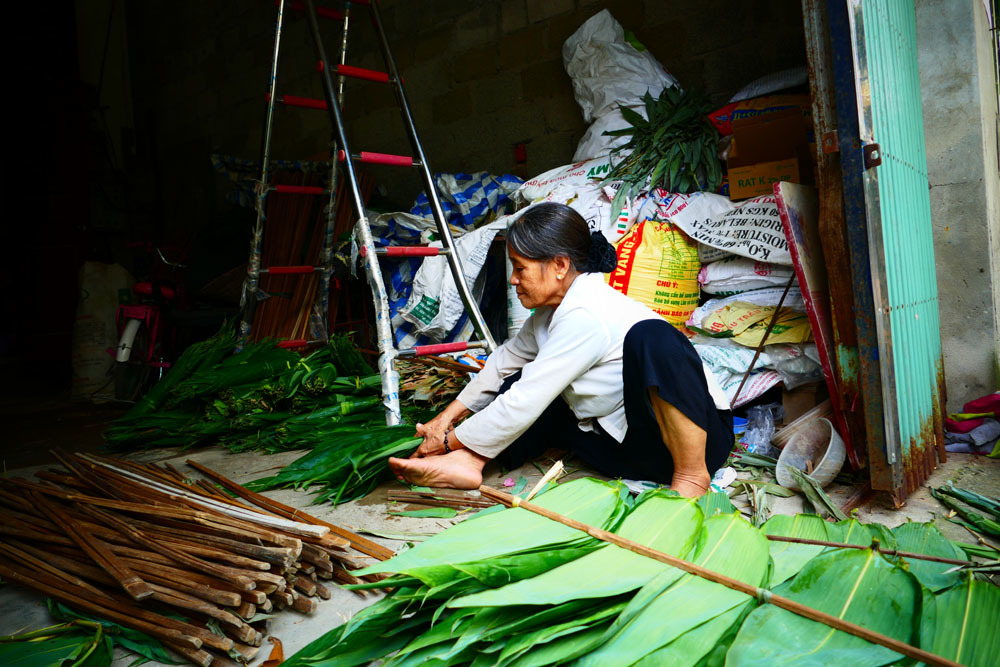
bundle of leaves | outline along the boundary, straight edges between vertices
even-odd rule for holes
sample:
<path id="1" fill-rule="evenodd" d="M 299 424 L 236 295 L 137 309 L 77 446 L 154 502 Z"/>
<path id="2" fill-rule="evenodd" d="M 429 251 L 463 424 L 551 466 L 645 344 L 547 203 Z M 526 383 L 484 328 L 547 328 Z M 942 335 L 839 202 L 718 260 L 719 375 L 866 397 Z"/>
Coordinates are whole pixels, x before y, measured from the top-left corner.
<path id="1" fill-rule="evenodd" d="M 722 180 L 721 166 L 717 154 L 719 137 L 718 130 L 707 120 L 711 107 L 706 97 L 692 89 L 682 90 L 677 87 L 664 88 L 657 100 L 647 92 L 643 98 L 647 118 L 625 106 L 619 107 L 624 119 L 631 123 L 630 127 L 604 132 L 608 136 L 630 136 L 629 142 L 612 152 L 612 167 L 602 184 L 621 182 L 612 204 L 613 218 L 619 214 L 627 198 L 631 198 L 643 191 L 661 187 L 669 192 L 684 193 L 701 190 L 716 191 Z M 617 154 L 627 154 L 619 162 L 613 162 Z"/>
<path id="2" fill-rule="evenodd" d="M 312 451 L 286 466 L 275 476 L 259 479 L 245 485 L 254 492 L 277 488 L 307 488 L 318 486 L 313 504 L 330 501 L 335 504 L 350 501 L 368 494 L 382 481 L 390 476 L 386 461 L 390 456 L 404 457 L 412 453 L 423 439 L 414 436 L 414 427 L 409 425 L 375 427 L 370 425 L 362 427 L 323 419 L 319 421 L 303 419 L 285 425 L 283 435 L 287 440 L 313 447 Z"/>
<path id="3" fill-rule="evenodd" d="M 957 487 L 950 482 L 945 486 L 930 490 L 932 494 L 936 498 L 958 517 L 950 520 L 972 530 L 993 537 L 1000 537 L 1000 499 L 988 497 L 969 490 Z M 982 514 L 971 508 L 983 511 L 987 514 Z"/>
<path id="4" fill-rule="evenodd" d="M 287 659 L 286 667 L 329 665 L 348 667 L 386 658 L 385 665 L 459 665 L 640 664 L 644 665 L 799 664 L 906 664 L 904 657 L 888 649 L 799 616 L 745 594 L 601 541 L 520 508 L 485 511 L 364 572 L 399 573 L 372 586 L 395 587 L 387 596 Z M 729 501 L 710 497 L 697 502 L 658 490 L 645 493 L 630 506 L 612 484 L 580 478 L 538 496 L 539 505 L 721 573 L 966 665 L 993 665 L 1000 641 L 993 626 L 1000 611 L 1000 590 L 946 563 L 886 556 L 875 550 L 768 541 L 767 534 L 870 546 L 877 537 L 883 547 L 961 559 L 961 552 L 930 524 L 909 523 L 894 529 L 848 520 L 833 524 L 813 515 L 777 516 L 757 529 L 736 513 L 724 510 Z"/>

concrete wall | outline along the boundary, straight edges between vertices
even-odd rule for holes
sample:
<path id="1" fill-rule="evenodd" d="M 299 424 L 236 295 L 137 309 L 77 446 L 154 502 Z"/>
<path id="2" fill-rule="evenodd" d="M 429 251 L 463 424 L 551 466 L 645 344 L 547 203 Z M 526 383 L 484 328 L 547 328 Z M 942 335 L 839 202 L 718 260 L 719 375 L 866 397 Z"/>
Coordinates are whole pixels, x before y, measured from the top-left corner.
<path id="1" fill-rule="evenodd" d="M 959 410 L 965 402 L 998 388 L 996 364 L 999 309 L 996 290 L 1000 285 L 1000 218 L 998 214 L 997 125 L 995 82 L 989 34 L 982 0 L 916 0 L 919 59 L 932 217 L 934 230 L 942 338 L 949 412 Z"/>
<path id="2" fill-rule="evenodd" d="M 587 19 L 605 7 L 640 39 L 683 85 L 697 87 L 721 104 L 748 81 L 774 71 L 806 63 L 798 0 L 740 3 L 712 0 L 703 3 L 570 0 L 383 0 L 384 22 L 430 165 L 434 171 L 511 173 L 515 167 L 513 145 L 526 141 L 528 176 L 569 162 L 585 127 L 561 61 L 561 43 Z M 256 159 L 259 149 L 275 13 L 271 2 L 180 0 L 167 10 L 159 3 L 131 3 L 128 8 L 137 131 L 144 136 L 161 171 L 166 226 L 195 228 L 213 223 L 226 182 L 211 175 L 207 157 L 213 150 Z M 388 86 L 349 81 L 345 98 L 351 148 L 409 154 L 408 143 Z M 275 128 L 274 157 L 295 159 L 324 154 L 330 129 L 324 113 L 280 108 Z M 281 90 L 295 95 L 323 97 L 304 18 L 291 14 L 286 24 L 280 78 Z M 348 64 L 383 70 L 365 8 L 354 6 Z M 407 209 L 423 187 L 415 173 L 377 167 L 372 170 L 392 201 Z M 331 59 L 339 48 L 338 24 L 323 21 L 326 44 Z"/>

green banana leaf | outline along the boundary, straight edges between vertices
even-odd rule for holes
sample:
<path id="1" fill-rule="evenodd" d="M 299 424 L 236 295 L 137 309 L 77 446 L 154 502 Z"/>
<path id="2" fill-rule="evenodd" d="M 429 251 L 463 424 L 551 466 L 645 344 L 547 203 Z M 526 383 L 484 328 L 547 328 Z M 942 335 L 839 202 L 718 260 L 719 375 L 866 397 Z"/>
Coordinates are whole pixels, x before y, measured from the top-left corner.
<path id="1" fill-rule="evenodd" d="M 607 632 L 598 648 L 580 659 L 579 665 L 630 664 L 670 644 L 673 640 L 718 616 L 752 601 L 751 597 L 708 580 L 671 568 L 643 587 Z M 765 585 L 768 572 L 768 542 L 761 533 L 738 514 L 712 516 L 705 520 L 703 531 L 705 535 L 692 562 L 756 586 Z"/>
<path id="2" fill-rule="evenodd" d="M 808 561 L 822 553 L 827 547 L 822 546 L 776 541 L 769 541 L 769 550 L 774 567 L 771 577 L 771 587 L 777 586 L 797 574 Z M 829 528 L 836 528 L 817 515 L 799 514 L 794 516 L 784 515 L 777 515 L 765 522 L 761 529 L 764 534 L 824 541 L 834 541 L 831 537 Z"/>
<path id="3" fill-rule="evenodd" d="M 961 560 L 965 560 L 964 553 L 943 536 L 936 526 L 930 523 L 907 522 L 891 530 L 896 538 L 896 546 L 898 550 Z M 909 571 L 925 586 L 935 593 L 960 583 L 961 574 L 954 570 L 955 565 L 919 559 L 906 559 Z"/>
<path id="4" fill-rule="evenodd" d="M 790 583 L 778 591 L 790 599 L 910 644 L 914 644 L 920 619 L 917 611 L 921 598 L 921 589 L 916 579 L 902 568 L 871 549 L 832 549 L 811 560 Z M 767 603 L 753 611 L 744 622 L 727 655 L 726 665 L 849 665 L 853 667 L 884 665 L 903 657 L 898 653 Z"/>
<path id="5" fill-rule="evenodd" d="M 355 572 L 356 576 L 393 572 L 417 578 L 428 586 L 437 587 L 461 577 L 471 577 L 489 585 L 500 585 L 536 574 L 588 553 L 599 546 L 598 541 L 581 532 L 521 508 L 510 508 L 499 512 L 461 523 L 393 558 Z M 628 490 L 620 484 L 582 478 L 560 485 L 536 498 L 535 504 L 593 526 L 611 528 L 621 520 L 624 510 L 623 494 Z"/>
<path id="6" fill-rule="evenodd" d="M 649 654 L 634 664 L 638 667 L 688 667 L 700 664 L 711 653 L 719 653 L 722 657 L 731 643 L 741 622 L 757 604 L 751 600 L 717 616 L 690 631 L 683 634 L 666 646 Z"/>
<path id="7" fill-rule="evenodd" d="M 534 577 L 502 587 L 455 599 L 447 604 L 453 608 L 474 606 L 539 605 L 557 604 L 575 599 L 606 597 L 621 594 L 640 587 L 669 567 L 656 561 L 611 544 L 606 544 L 596 551 Z M 694 500 L 666 495 L 662 490 L 644 493 L 615 532 L 625 538 L 684 559 L 694 545 L 702 527 L 702 512 Z"/>
<path id="8" fill-rule="evenodd" d="M 985 582 L 977 581 L 970 575 L 965 575 L 963 583 L 935 596 L 933 606 L 924 609 L 924 619 L 920 632 L 920 646 L 930 652 L 970 667 L 985 667 L 996 665 L 1000 651 L 1000 635 L 997 631 L 997 623 L 1000 618 L 1000 588 Z"/>

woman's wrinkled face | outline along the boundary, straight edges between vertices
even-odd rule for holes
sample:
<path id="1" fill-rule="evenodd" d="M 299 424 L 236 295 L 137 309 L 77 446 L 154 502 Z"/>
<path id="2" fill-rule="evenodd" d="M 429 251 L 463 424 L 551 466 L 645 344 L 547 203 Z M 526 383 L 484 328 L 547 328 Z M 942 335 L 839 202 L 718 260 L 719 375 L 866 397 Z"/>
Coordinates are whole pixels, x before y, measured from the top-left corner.
<path id="1" fill-rule="evenodd" d="M 521 304 L 529 310 L 545 305 L 556 306 L 560 303 L 565 293 L 565 275 L 561 273 L 559 258 L 543 260 L 532 260 L 521 255 L 508 245 L 508 252 L 513 268 L 509 284 L 514 285 Z"/>

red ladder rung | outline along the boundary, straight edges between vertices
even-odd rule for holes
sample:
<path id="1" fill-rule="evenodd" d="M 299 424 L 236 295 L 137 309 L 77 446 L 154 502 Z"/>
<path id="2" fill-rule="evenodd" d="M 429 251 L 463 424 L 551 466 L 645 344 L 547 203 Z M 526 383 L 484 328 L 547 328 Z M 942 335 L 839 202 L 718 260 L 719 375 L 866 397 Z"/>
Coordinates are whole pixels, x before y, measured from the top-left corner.
<path id="1" fill-rule="evenodd" d="M 309 346 L 311 341 L 303 339 L 290 339 L 277 342 L 277 346 L 284 349 L 301 349 Z"/>
<path id="2" fill-rule="evenodd" d="M 327 105 L 325 100 L 291 95 L 281 95 L 278 99 L 279 102 L 286 105 L 312 109 L 323 110 L 327 110 Z"/>
<path id="3" fill-rule="evenodd" d="M 376 248 L 376 254 L 380 256 L 397 257 L 430 257 L 450 254 L 448 250 L 443 248 L 422 246 L 393 246 Z M 362 257 L 367 257 L 367 247 L 363 246 L 359 249 Z"/>
<path id="4" fill-rule="evenodd" d="M 420 356 L 433 355 L 451 352 L 458 352 L 476 348 L 481 348 L 485 347 L 485 343 L 478 341 L 470 341 L 466 342 L 457 342 L 416 346 L 412 348 L 404 349 L 398 351 L 398 356 Z"/>
<path id="5" fill-rule="evenodd" d="M 316 7 L 316 13 L 318 17 L 336 20 L 342 20 L 344 16 L 342 12 L 330 8 L 322 7 Z M 292 0 L 287 6 L 290 10 L 298 12 L 304 11 L 305 7 L 304 3 L 299 0 Z M 368 4 L 366 0 L 352 0 L 357 4 Z M 275 0 L 275 6 L 279 6 L 281 0 Z"/>
<path id="6" fill-rule="evenodd" d="M 301 265 L 295 266 L 273 266 L 261 269 L 260 274 L 283 275 L 300 275 L 311 274 L 315 272 L 322 271 L 322 267 L 307 266 Z"/>
<path id="7" fill-rule="evenodd" d="M 285 194 L 295 194 L 318 195 L 326 194 L 327 192 L 323 187 L 317 186 L 278 185 L 274 185 L 274 191 Z"/>
<path id="8" fill-rule="evenodd" d="M 367 164 L 378 164 L 394 166 L 401 166 L 410 167 L 414 166 L 414 161 L 411 156 L 397 155 L 380 153 L 374 152 L 362 151 L 357 154 L 352 154 L 352 159 Z M 345 161 L 345 154 L 343 150 L 338 151 L 338 161 L 342 162 Z"/>
<path id="9" fill-rule="evenodd" d="M 336 64 L 335 71 L 337 75 L 380 83 L 389 83 L 389 74 L 385 72 L 348 65 L 342 64 Z M 322 61 L 316 65 L 318 69 L 322 70 Z"/>

